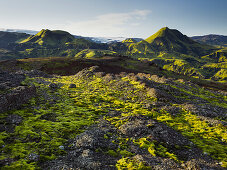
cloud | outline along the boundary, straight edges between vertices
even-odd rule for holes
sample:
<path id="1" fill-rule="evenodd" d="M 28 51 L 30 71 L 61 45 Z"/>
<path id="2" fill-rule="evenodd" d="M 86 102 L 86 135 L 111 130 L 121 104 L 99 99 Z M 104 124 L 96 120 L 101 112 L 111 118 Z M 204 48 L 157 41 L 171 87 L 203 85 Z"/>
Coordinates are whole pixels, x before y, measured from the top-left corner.
<path id="1" fill-rule="evenodd" d="M 141 21 L 146 19 L 146 18 L 151 11 L 149 10 L 134 10 L 134 11 L 126 13 L 110 13 L 103 15 L 96 16 L 96 17 L 90 20 L 77 22 L 68 22 L 68 23 L 65 27 L 65 29 L 78 35 L 89 36 L 119 36 L 124 35 L 125 31 L 127 31 L 127 28 L 134 26 L 138 26 L 141 25 Z"/>

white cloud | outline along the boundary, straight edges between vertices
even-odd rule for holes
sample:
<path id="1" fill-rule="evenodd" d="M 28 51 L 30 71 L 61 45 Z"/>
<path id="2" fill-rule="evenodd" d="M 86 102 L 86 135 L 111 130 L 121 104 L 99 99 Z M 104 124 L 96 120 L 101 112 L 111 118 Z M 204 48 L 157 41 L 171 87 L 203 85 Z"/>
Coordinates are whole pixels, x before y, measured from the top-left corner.
<path id="1" fill-rule="evenodd" d="M 89 36 L 120 36 L 124 35 L 127 30 L 127 28 L 134 26 L 138 26 L 140 25 L 142 20 L 145 20 L 147 16 L 151 11 L 149 10 L 134 10 L 134 11 L 126 13 L 110 13 L 103 15 L 98 16 L 90 20 L 85 21 L 75 22 L 70 21 L 65 27 L 65 30 L 67 30 L 78 35 Z"/>

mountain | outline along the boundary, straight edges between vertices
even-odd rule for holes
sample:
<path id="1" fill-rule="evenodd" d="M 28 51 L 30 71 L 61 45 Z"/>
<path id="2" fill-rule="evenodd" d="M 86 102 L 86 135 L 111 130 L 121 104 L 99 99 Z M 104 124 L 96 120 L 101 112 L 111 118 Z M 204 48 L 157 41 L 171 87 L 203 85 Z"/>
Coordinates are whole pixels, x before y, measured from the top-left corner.
<path id="1" fill-rule="evenodd" d="M 136 55 L 139 54 L 143 54 L 148 55 L 146 54 L 154 55 L 152 54 L 162 52 L 166 52 L 170 53 L 175 52 L 183 54 L 197 56 L 201 56 L 206 55 L 212 52 L 216 49 L 215 47 L 203 44 L 201 44 L 184 35 L 179 31 L 174 29 L 169 29 L 168 27 L 164 27 L 154 34 L 146 39 L 141 41 L 137 43 L 132 43 L 128 45 L 129 50 L 128 53 L 132 53 Z"/>
<path id="2" fill-rule="evenodd" d="M 24 39 L 19 42 L 12 44 L 11 43 L 10 49 L 17 52 L 20 53 L 13 58 L 28 58 L 32 57 L 34 58 L 41 57 L 56 56 L 69 57 L 73 57 L 79 52 L 85 49 L 94 49 L 107 50 L 108 48 L 107 44 L 97 43 L 87 40 L 83 38 L 75 37 L 69 33 L 65 31 L 59 30 L 52 30 L 44 29 L 34 35 L 31 35 L 25 39 Z"/>
<path id="3" fill-rule="evenodd" d="M 123 39 L 122 43 L 136 43 L 142 41 L 144 39 L 138 38 L 128 38 L 124 40 Z"/>
<path id="4" fill-rule="evenodd" d="M 130 56 L 142 60 L 146 59 L 164 69 L 186 75 L 209 79 L 215 76 L 215 80 L 226 80 L 225 70 L 226 68 L 222 62 L 226 62 L 226 52 L 215 47 L 197 42 L 188 37 L 177 30 L 164 27 L 158 31 L 158 32 L 144 40 L 136 38 L 127 38 L 120 42 L 115 41 L 110 43 L 96 43 L 87 37 L 83 37 L 72 35 L 65 31 L 44 29 L 34 35 L 30 35 L 19 33 L 6 32 L 2 35 L 14 35 L 14 39 L 10 39 L 10 37 L 2 36 L 2 42 L 6 43 L 7 49 L 0 50 L 0 59 L 3 60 L 8 59 L 25 58 L 56 57 L 54 56 L 85 58 L 101 58 L 106 55 Z M 15 35 L 21 35 L 16 38 Z"/>
<path id="5" fill-rule="evenodd" d="M 74 37 L 78 39 L 82 38 L 87 40 L 92 41 L 96 43 L 106 43 L 121 42 L 126 39 L 128 38 L 124 37 L 88 37 L 77 35 L 73 35 Z M 9 32 L 25 33 L 27 34 L 34 35 L 38 33 L 39 31 L 32 30 L 16 29 L 8 29 L 0 28 L 0 31 Z M 142 38 L 133 38 L 138 41 L 137 42 L 142 40 Z"/>
<path id="6" fill-rule="evenodd" d="M 84 49 L 91 48 L 100 49 L 107 49 L 107 44 L 102 44 L 96 43 L 86 38 L 78 36 L 72 35 L 69 33 L 65 31 L 59 30 L 52 30 L 44 29 L 34 35 L 32 35 L 26 39 L 25 39 L 18 43 L 22 45 L 29 46 L 35 47 L 34 46 L 49 48 L 56 48 L 73 49 L 71 48 L 78 49 Z"/>
<path id="7" fill-rule="evenodd" d="M 10 32 L 8 32 L 0 31 L 0 60 L 4 60 L 11 59 L 19 58 L 18 56 L 18 52 L 16 51 L 12 51 L 12 50 L 11 46 L 15 47 L 15 43 L 16 44 L 22 40 L 27 38 L 29 35 L 24 33 Z"/>
<path id="8" fill-rule="evenodd" d="M 20 42 L 20 43 L 24 44 L 29 43 L 42 45 L 57 46 L 65 44 L 69 42 L 71 42 L 75 39 L 74 36 L 69 33 L 65 31 L 57 30 L 51 31 L 47 29 L 46 29 L 41 30 L 41 31 L 34 35 L 32 35 L 26 39 Z"/>
<path id="9" fill-rule="evenodd" d="M 167 27 L 163 27 L 165 28 L 161 28 L 158 32 L 151 36 L 144 40 L 149 43 L 155 51 L 160 51 L 177 52 L 185 54 L 196 55 L 202 56 L 210 52 L 214 49 L 214 47 L 202 44 L 199 43 L 191 39 L 185 35 L 184 35 L 179 31 L 175 29 L 170 29 Z"/>
<path id="10" fill-rule="evenodd" d="M 127 54 L 132 54 L 135 56 L 151 56 L 155 54 L 156 53 L 164 52 L 171 53 L 177 53 L 195 56 L 201 56 L 206 55 L 216 50 L 216 48 L 212 46 L 201 44 L 191 39 L 185 35 L 183 35 L 180 31 L 173 29 L 169 29 L 168 27 L 164 27 L 154 34 L 146 39 L 136 43 L 128 43 L 128 49 Z"/>
<path id="11" fill-rule="evenodd" d="M 221 35 L 209 34 L 211 35 L 197 36 L 190 37 L 194 40 L 201 43 L 212 45 L 219 46 L 223 46 L 227 47 L 227 36 Z"/>
<path id="12" fill-rule="evenodd" d="M 0 31 L 0 48 L 8 48 L 9 44 L 11 43 L 15 43 L 20 41 L 28 37 L 29 37 L 29 35 L 25 33 L 9 32 Z"/>
<path id="13" fill-rule="evenodd" d="M 220 63 L 221 62 L 226 62 L 226 53 L 219 49 L 213 46 L 200 43 L 195 41 L 183 34 L 179 31 L 174 29 L 170 29 L 167 27 L 163 27 L 158 32 L 151 36 L 146 39 L 139 42 L 134 42 L 129 39 L 130 43 L 122 43 L 128 47 L 124 55 L 128 55 L 132 56 L 141 60 L 147 60 L 153 63 L 166 70 L 172 71 L 181 74 L 203 78 L 209 79 L 215 76 L 215 79 L 226 80 L 227 76 L 223 70 L 226 64 Z M 214 75 L 221 71 L 217 76 Z"/>

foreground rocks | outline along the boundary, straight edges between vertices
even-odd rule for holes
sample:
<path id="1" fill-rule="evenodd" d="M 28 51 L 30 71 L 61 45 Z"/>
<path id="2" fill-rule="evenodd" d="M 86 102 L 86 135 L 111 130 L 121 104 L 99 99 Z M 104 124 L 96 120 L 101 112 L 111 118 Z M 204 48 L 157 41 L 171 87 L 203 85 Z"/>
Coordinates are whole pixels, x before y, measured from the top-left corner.
<path id="1" fill-rule="evenodd" d="M 182 81 L 179 84 L 176 80 L 154 75 L 141 73 L 137 74 L 133 73 L 123 73 L 117 74 L 98 72 L 98 65 L 90 68 L 86 68 L 70 78 L 70 84 L 66 81 L 55 81 L 39 78 L 43 76 L 49 77 L 43 73 L 38 71 L 25 72 L 23 71 L 11 75 L 7 72 L 2 73 L 3 77 L 8 74 L 12 77 L 7 80 L 9 84 L 4 85 L 3 78 L 0 87 L 4 89 L 1 95 L 0 106 L 0 110 L 4 112 L 13 109 L 18 108 L 32 97 L 36 95 L 36 88 L 33 86 L 22 86 L 21 82 L 26 76 L 35 77 L 34 81 L 38 88 L 45 85 L 46 90 L 39 90 L 38 94 L 42 100 L 42 103 L 49 103 L 43 108 L 36 106 L 29 107 L 35 110 L 45 110 L 64 99 L 60 97 L 59 92 L 65 88 L 67 93 L 61 93 L 65 96 L 68 95 L 74 99 L 70 109 L 65 112 L 62 109 L 61 112 L 56 104 L 54 110 L 47 113 L 38 114 L 34 112 L 37 116 L 38 123 L 45 122 L 56 125 L 63 123 L 64 127 L 68 128 L 70 120 L 65 121 L 64 119 L 69 113 L 74 116 L 84 116 L 86 111 L 78 112 L 77 108 L 87 107 L 92 106 L 96 107 L 103 106 L 106 110 L 100 111 L 99 119 L 95 124 L 90 127 L 83 126 L 81 129 L 73 127 L 70 133 L 76 132 L 78 134 L 69 138 L 55 148 L 60 150 L 58 156 L 55 160 L 47 161 L 43 161 L 43 155 L 34 151 L 30 152 L 25 159 L 29 162 L 36 163 L 41 169 L 62 170 L 70 169 L 81 170 L 87 169 L 96 170 L 109 170 L 116 169 L 119 160 L 126 158 L 142 163 L 150 168 L 159 170 L 164 169 L 225 169 L 220 166 L 221 162 L 216 161 L 209 154 L 205 152 L 196 145 L 196 141 L 186 135 L 180 130 L 168 123 L 168 118 L 180 116 L 191 113 L 198 118 L 207 122 L 209 126 L 224 123 L 225 114 L 226 108 L 214 105 L 212 100 L 207 99 L 207 90 L 202 98 L 198 92 L 204 92 L 196 85 L 189 82 Z M 16 126 L 22 125 L 25 118 L 16 114 L 10 114 L 4 117 L 4 125 L 0 125 L 0 132 L 4 131 L 9 134 L 14 132 Z M 113 92 L 109 97 L 117 96 L 117 100 L 113 98 L 107 102 L 104 100 L 90 100 L 97 99 L 95 95 L 90 98 L 85 95 L 76 99 L 69 95 L 71 90 L 77 97 L 86 89 L 86 94 L 103 94 L 98 90 L 104 86 L 106 90 L 113 90 Z M 58 128 L 54 127 L 52 134 L 46 139 L 48 148 L 53 138 L 56 133 L 62 133 L 62 129 L 54 131 Z M 96 76 L 101 80 L 102 86 L 93 87 L 91 81 Z M 0 161 L 4 166 L 15 161 L 9 158 Z M 214 96 L 216 100 L 223 104 L 221 95 Z M 29 141 L 37 142 L 41 139 L 38 137 Z M 75 78 L 81 80 L 80 83 L 71 81 Z M 34 129 L 34 132 L 38 132 L 38 136 L 41 134 L 39 129 Z M 88 87 L 81 86 L 82 82 L 86 85 L 89 81 Z M 185 119 L 178 124 L 188 123 Z M 61 103 L 61 108 L 69 103 Z M 134 107 L 133 103 L 139 103 L 138 107 Z M 133 105 L 127 108 L 125 103 Z M 147 142 L 142 143 L 138 143 L 142 139 Z M 107 108 L 102 103 L 110 105 Z M 114 100 L 116 105 L 111 104 Z M 171 119 L 173 124 L 175 119 Z M 79 103 L 80 100 L 85 103 Z M 116 102 L 122 102 L 121 105 Z M 56 76 L 53 80 L 57 80 Z M 97 81 L 95 85 L 99 85 Z M 77 124 L 73 121 L 73 125 Z M 89 113 L 90 110 L 85 110 Z"/>
<path id="2" fill-rule="evenodd" d="M 52 170 L 59 169 L 88 169 L 92 170 L 99 169 L 105 169 L 107 170 L 116 169 L 114 165 L 116 164 L 116 161 L 120 158 L 118 157 L 114 157 L 104 152 L 108 151 L 109 149 L 113 150 L 117 149 L 117 145 L 111 142 L 114 139 L 116 139 L 116 136 L 111 138 L 105 138 L 105 134 L 109 133 L 114 134 L 116 130 L 113 126 L 108 125 L 106 121 L 102 121 L 101 123 L 95 126 L 90 128 L 90 129 L 79 135 L 73 140 L 70 141 L 68 145 L 71 147 L 66 147 L 67 155 L 59 158 L 53 161 L 50 161 L 43 164 L 40 166 L 44 169 L 48 169 Z"/>
<path id="3" fill-rule="evenodd" d="M 9 94 L 1 95 L 0 96 L 0 113 L 3 112 L 14 109 L 18 108 L 23 104 L 27 102 L 30 98 L 35 96 L 36 90 L 35 86 L 29 87 L 23 86 L 19 86 L 14 89 L 13 88 Z"/>
<path id="4" fill-rule="evenodd" d="M 121 147 L 118 143 L 119 138 L 139 139 L 145 136 L 150 136 L 152 140 L 156 140 L 161 143 L 165 143 L 177 153 L 177 156 L 186 161 L 183 163 L 178 163 L 169 158 L 155 157 L 150 154 L 145 150 L 136 145 L 131 141 L 127 142 L 127 150 L 134 155 L 132 159 L 143 162 L 152 169 L 160 170 L 165 169 L 211 169 L 215 170 L 224 169 L 214 161 L 207 155 L 205 154 L 187 139 L 177 132 L 165 125 L 164 124 L 153 121 L 146 117 L 141 116 L 139 117 L 132 117 L 130 121 L 122 126 L 118 129 L 108 123 L 107 121 L 100 119 L 100 123 L 92 127 L 72 140 L 71 139 L 67 145 L 66 150 L 67 154 L 55 160 L 47 162 L 41 165 L 42 169 L 51 169 L 49 170 L 61 169 L 84 170 L 84 169 L 95 170 L 114 170 L 117 168 L 114 166 L 121 157 L 120 155 L 114 155 L 108 154 L 108 151 L 116 150 Z M 151 127 L 146 126 L 152 123 Z M 173 146 L 179 146 L 178 149 Z M 185 146 L 192 146 L 189 148 L 183 146 Z M 112 143 L 113 139 L 116 143 Z"/>
<path id="5" fill-rule="evenodd" d="M 36 95 L 36 89 L 34 85 L 32 85 L 29 87 L 22 84 L 26 77 L 27 76 L 31 78 L 36 77 L 43 77 L 47 78 L 53 77 L 43 72 L 36 70 L 27 71 L 21 70 L 14 73 L 1 70 L 0 71 L 0 113 L 10 110 L 19 108 L 22 104 L 26 103 L 28 100 Z"/>
<path id="6" fill-rule="evenodd" d="M 13 109 L 15 109 L 19 107 L 21 105 L 27 102 L 30 98 L 34 96 L 36 92 L 36 90 L 34 86 L 30 87 L 24 86 L 21 85 L 22 81 L 25 80 L 25 74 L 19 73 L 11 73 L 3 71 L 0 71 L 0 89 L 2 93 L 0 93 L 0 113 L 3 112 Z"/>

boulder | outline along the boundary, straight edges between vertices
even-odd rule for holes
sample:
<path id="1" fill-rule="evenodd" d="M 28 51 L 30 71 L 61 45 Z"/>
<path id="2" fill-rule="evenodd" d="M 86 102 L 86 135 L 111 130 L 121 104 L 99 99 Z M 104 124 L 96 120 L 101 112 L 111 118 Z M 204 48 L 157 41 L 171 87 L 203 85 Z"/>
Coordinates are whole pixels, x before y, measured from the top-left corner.
<path id="1" fill-rule="evenodd" d="M 36 90 L 35 86 L 28 87 L 26 86 L 19 86 L 14 89 L 8 94 L 0 95 L 0 113 L 3 112 L 13 109 L 15 109 L 17 108 L 28 101 L 30 98 L 35 96 L 36 94 Z"/>

